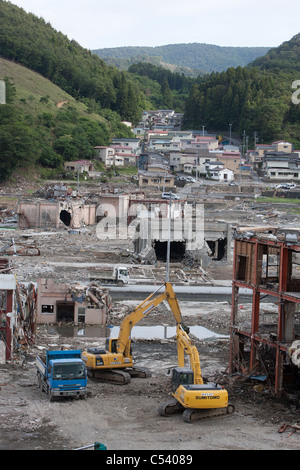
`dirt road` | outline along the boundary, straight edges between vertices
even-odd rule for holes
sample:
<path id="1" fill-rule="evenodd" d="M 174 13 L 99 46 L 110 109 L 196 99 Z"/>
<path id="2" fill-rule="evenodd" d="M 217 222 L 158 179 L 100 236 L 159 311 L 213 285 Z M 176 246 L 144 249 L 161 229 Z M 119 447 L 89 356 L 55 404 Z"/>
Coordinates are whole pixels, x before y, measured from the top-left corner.
<path id="1" fill-rule="evenodd" d="M 227 417 L 221 417 L 190 424 L 184 422 L 181 415 L 165 418 L 159 416 L 157 411 L 159 404 L 170 397 L 170 380 L 166 370 L 176 364 L 176 345 L 174 339 L 153 341 L 147 340 L 135 341 L 134 350 L 137 363 L 152 369 L 152 377 L 145 379 L 132 379 L 131 383 L 125 386 L 103 384 L 88 379 L 89 397 L 85 400 L 65 400 L 50 402 L 38 389 L 34 362 L 37 349 L 33 348 L 22 363 L 21 356 L 18 363 L 0 366 L 0 449 L 37 450 L 70 450 L 100 442 L 110 450 L 118 451 L 161 450 L 183 451 L 191 450 L 295 450 L 300 448 L 300 432 L 289 433 L 294 429 L 288 427 L 285 432 L 278 432 L 283 424 L 293 425 L 298 422 L 299 416 L 295 405 L 278 402 L 263 392 L 257 391 L 254 383 L 227 376 L 225 372 L 228 362 L 228 341 L 224 339 L 212 339 L 197 342 L 204 377 L 210 380 L 215 378 L 228 389 L 231 402 L 235 405 L 235 413 Z M 37 345 L 60 347 L 84 347 L 91 339 L 62 337 L 41 329 L 38 336 Z"/>

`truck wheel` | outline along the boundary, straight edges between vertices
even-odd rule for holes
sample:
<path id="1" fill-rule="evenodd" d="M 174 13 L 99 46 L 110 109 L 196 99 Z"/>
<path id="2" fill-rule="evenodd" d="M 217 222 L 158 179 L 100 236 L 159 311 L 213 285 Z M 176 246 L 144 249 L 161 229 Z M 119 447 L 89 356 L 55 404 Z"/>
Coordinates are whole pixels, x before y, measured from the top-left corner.
<path id="1" fill-rule="evenodd" d="M 123 286 L 124 284 L 125 283 L 121 280 L 120 279 L 117 283 L 118 286 Z"/>
<path id="2" fill-rule="evenodd" d="M 48 387 L 47 394 L 50 402 L 53 402 L 54 398 L 51 394 L 51 391 Z"/>
<path id="3" fill-rule="evenodd" d="M 42 384 L 40 375 L 38 375 L 37 378 L 38 384 L 38 388 L 41 389 L 42 388 Z"/>

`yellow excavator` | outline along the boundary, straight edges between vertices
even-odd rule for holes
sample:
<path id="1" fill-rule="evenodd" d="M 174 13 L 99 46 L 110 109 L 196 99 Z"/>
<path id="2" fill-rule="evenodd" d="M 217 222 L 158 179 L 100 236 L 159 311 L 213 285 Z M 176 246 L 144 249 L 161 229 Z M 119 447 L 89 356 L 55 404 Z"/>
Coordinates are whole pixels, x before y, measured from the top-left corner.
<path id="1" fill-rule="evenodd" d="M 177 324 L 181 326 L 182 331 L 187 328 L 183 324 L 180 310 L 177 299 L 171 284 L 167 282 L 150 295 L 129 314 L 124 319 L 121 324 L 118 338 L 112 338 L 107 340 L 106 345 L 106 349 L 94 348 L 89 348 L 82 353 L 82 358 L 86 365 L 89 377 L 96 378 L 100 381 L 119 384 L 125 384 L 129 383 L 132 377 L 148 377 L 152 374 L 145 369 L 135 366 L 131 346 L 131 332 L 134 325 L 146 316 L 156 307 L 164 301 L 167 301 L 174 316 Z M 158 293 L 164 285 L 164 292 Z"/>
<path id="2" fill-rule="evenodd" d="M 198 420 L 232 413 L 234 410 L 234 406 L 228 403 L 228 393 L 224 388 L 217 384 L 213 383 L 204 383 L 201 371 L 200 360 L 197 348 L 192 342 L 186 331 L 183 330 L 180 324 L 178 324 L 176 334 L 178 358 L 178 366 L 172 370 L 172 399 L 160 405 L 158 411 L 161 416 L 169 416 L 175 413 L 183 412 L 183 418 L 185 422 L 192 422 Z M 185 353 L 189 356 L 190 367 L 185 367 Z"/>

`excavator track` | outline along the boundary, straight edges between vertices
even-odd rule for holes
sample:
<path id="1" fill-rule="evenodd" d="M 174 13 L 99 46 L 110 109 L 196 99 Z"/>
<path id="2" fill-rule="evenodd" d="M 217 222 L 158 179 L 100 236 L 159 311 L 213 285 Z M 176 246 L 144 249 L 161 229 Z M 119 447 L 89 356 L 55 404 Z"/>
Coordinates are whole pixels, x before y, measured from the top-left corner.
<path id="1" fill-rule="evenodd" d="M 183 413 L 183 420 L 186 422 L 190 423 L 201 420 L 216 417 L 227 415 L 233 413 L 235 408 L 234 405 L 229 404 L 228 406 L 223 408 L 209 409 L 204 409 L 200 410 L 194 409 L 185 409 Z"/>
<path id="2" fill-rule="evenodd" d="M 133 367 L 135 368 L 126 369 L 126 372 L 129 373 L 132 378 L 147 378 L 152 376 L 152 375 L 151 371 L 145 368 L 139 367 Z"/>
<path id="3" fill-rule="evenodd" d="M 182 412 L 184 409 L 180 403 L 177 400 L 173 399 L 175 400 L 170 400 L 165 402 L 160 405 L 158 409 L 158 413 L 162 416 L 170 416 L 177 413 Z"/>
<path id="4" fill-rule="evenodd" d="M 114 369 L 116 370 L 90 371 L 88 372 L 88 376 L 93 379 L 95 379 L 100 382 L 107 383 L 111 383 L 120 385 L 124 385 L 130 383 L 131 379 L 131 375 L 127 372 L 123 371 L 124 370 Z"/>

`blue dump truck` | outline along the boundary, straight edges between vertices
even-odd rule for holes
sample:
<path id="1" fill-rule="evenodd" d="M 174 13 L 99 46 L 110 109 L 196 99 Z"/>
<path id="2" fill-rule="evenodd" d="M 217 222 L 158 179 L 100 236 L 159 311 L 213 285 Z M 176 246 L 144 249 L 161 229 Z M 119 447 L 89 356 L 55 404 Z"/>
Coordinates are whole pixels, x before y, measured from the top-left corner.
<path id="1" fill-rule="evenodd" d="M 55 398 L 62 397 L 73 397 L 86 398 L 87 394 L 87 374 L 85 365 L 81 358 L 81 350 L 48 350 L 45 357 L 36 356 L 36 360 L 38 383 L 39 388 L 46 393 L 51 401 Z"/>

